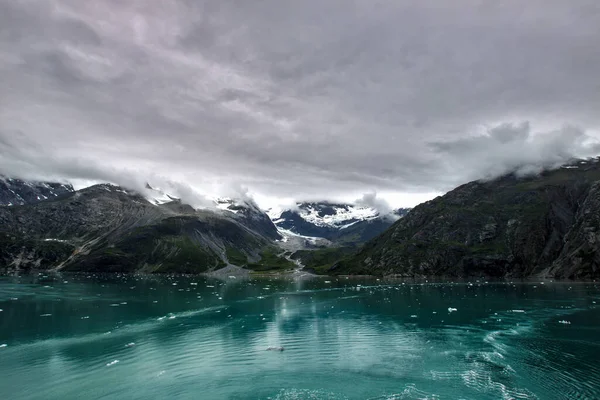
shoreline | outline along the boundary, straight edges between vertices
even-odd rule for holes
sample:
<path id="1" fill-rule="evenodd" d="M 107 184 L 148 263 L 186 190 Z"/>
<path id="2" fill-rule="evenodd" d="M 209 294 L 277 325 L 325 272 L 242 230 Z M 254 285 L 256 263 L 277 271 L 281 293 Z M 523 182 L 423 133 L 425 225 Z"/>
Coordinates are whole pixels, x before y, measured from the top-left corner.
<path id="1" fill-rule="evenodd" d="M 518 283 L 545 284 L 560 283 L 581 284 L 600 283 L 600 281 L 592 279 L 580 279 L 576 280 L 539 277 L 525 277 L 521 278 L 511 277 L 502 278 L 478 277 L 419 276 L 415 277 L 392 275 L 385 276 L 367 275 L 320 275 L 299 269 L 283 271 L 254 271 L 233 265 L 229 265 L 218 270 L 194 274 L 174 273 L 113 272 L 71 271 L 43 270 L 16 271 L 0 270 L 0 277 L 11 277 L 31 275 L 92 275 L 96 276 L 121 275 L 156 277 L 184 276 L 189 277 L 201 277 L 221 279 L 282 278 L 318 278 L 342 280 L 373 280 L 379 283 L 396 282 L 427 284 L 446 283 L 467 284 Z"/>

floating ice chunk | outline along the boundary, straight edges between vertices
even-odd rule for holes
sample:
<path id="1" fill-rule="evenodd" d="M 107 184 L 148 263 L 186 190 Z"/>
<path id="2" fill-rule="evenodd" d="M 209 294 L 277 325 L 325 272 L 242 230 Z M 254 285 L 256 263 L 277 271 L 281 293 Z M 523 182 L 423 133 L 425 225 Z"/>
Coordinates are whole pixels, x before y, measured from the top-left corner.
<path id="1" fill-rule="evenodd" d="M 411 318 L 417 318 L 417 315 L 411 315 Z"/>
<path id="2" fill-rule="evenodd" d="M 133 342 L 131 342 L 127 344 L 126 343 L 125 347 L 129 347 L 127 348 L 135 346 L 135 343 Z"/>
<path id="3" fill-rule="evenodd" d="M 521 310 L 517 309 L 516 310 L 512 310 L 513 313 L 525 313 L 525 310 Z"/>
<path id="4" fill-rule="evenodd" d="M 457 308 L 455 308 L 449 307 L 448 310 L 449 313 L 456 312 L 457 310 Z"/>
<path id="5" fill-rule="evenodd" d="M 116 364 L 119 363 L 119 360 L 114 360 L 114 361 L 107 363 L 106 366 L 111 366 Z"/>
<path id="6" fill-rule="evenodd" d="M 49 317 L 53 314 L 43 314 L 41 315 L 39 316 L 41 317 Z"/>
<path id="7" fill-rule="evenodd" d="M 332 282 L 330 281 L 326 281 L 323 283 L 327 283 L 328 284 Z"/>
<path id="8" fill-rule="evenodd" d="M 568 325 L 572 324 L 571 323 L 570 321 L 563 320 L 559 320 L 561 321 L 558 321 L 558 323 Z"/>
<path id="9" fill-rule="evenodd" d="M 7 344 L 0 344 L 0 348 L 4 348 L 7 347 Z"/>
<path id="10" fill-rule="evenodd" d="M 88 319 L 91 317 L 87 316 L 84 316 L 80 318 L 83 320 L 84 319 Z"/>

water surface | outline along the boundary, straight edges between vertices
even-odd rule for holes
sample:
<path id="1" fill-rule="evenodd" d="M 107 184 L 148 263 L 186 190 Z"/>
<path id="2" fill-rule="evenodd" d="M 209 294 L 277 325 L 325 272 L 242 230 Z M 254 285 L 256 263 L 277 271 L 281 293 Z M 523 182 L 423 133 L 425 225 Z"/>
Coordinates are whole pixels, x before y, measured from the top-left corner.
<path id="1" fill-rule="evenodd" d="M 593 283 L 413 283 L 341 278 L 223 280 L 195 277 L 157 277 L 66 275 L 48 276 L 0 277 L 0 399 L 440 399 L 600 399 L 600 286 Z M 270 347 L 284 346 L 284 351 L 266 351 Z"/>

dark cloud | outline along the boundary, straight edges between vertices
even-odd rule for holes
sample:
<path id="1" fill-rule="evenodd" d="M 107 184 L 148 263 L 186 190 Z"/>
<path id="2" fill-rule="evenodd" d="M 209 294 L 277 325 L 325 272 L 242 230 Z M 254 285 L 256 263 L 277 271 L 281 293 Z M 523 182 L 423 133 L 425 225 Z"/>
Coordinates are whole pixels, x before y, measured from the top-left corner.
<path id="1" fill-rule="evenodd" d="M 74 179 L 146 182 L 150 176 L 161 176 L 201 192 L 240 192 L 280 198 L 354 198 L 372 190 L 400 205 L 411 203 L 417 194 L 444 191 L 467 180 L 491 176 L 514 168 L 532 170 L 576 156 L 593 155 L 598 150 L 593 142 L 600 128 L 600 46 L 600 7 L 596 0 L 582 0 L 575 3 L 553 0 L 488 2 L 473 0 L 451 2 L 414 0 L 240 1 L 167 0 L 142 2 L 101 0 L 13 0 L 0 3 L 0 166 L 8 174 L 54 175 Z M 6 139 L 19 131 L 24 140 Z"/>

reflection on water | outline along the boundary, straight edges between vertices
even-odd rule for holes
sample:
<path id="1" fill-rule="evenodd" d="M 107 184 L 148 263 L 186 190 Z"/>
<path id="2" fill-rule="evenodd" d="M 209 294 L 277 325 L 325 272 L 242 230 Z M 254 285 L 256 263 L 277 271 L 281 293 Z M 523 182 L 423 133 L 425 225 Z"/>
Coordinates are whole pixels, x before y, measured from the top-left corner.
<path id="1" fill-rule="evenodd" d="M 595 283 L 422 283 L 344 278 L 221 280 L 193 277 L 155 277 L 59 275 L 0 278 L 0 399 L 128 398 L 215 399 L 420 399 L 424 398 L 477 399 L 600 399 L 600 308 L 600 289 Z M 265 351 L 270 347 L 283 346 L 285 351 Z"/>

